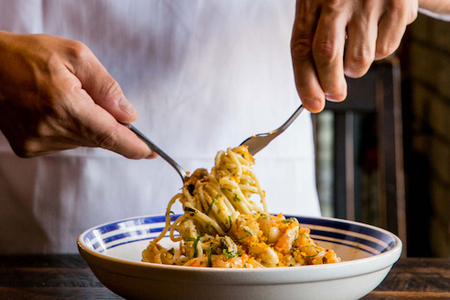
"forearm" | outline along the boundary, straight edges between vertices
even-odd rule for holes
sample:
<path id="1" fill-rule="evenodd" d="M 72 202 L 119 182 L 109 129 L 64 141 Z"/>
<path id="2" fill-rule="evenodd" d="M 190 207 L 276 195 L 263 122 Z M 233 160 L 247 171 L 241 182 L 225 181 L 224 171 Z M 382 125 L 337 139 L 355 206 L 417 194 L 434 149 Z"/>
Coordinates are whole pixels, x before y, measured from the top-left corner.
<path id="1" fill-rule="evenodd" d="M 419 0 L 419 8 L 424 9 L 433 13 L 439 14 L 450 15 L 450 1 L 448 0 Z"/>

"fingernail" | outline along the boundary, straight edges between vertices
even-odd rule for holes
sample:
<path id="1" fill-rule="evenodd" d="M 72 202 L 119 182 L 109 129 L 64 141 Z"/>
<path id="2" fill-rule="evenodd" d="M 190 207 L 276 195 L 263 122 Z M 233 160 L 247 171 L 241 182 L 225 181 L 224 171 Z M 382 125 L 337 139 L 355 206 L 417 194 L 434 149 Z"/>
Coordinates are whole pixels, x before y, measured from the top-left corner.
<path id="1" fill-rule="evenodd" d="M 119 103 L 119 106 L 121 110 L 132 116 L 136 114 L 137 112 L 136 108 L 127 100 L 124 98 L 122 98 Z"/>

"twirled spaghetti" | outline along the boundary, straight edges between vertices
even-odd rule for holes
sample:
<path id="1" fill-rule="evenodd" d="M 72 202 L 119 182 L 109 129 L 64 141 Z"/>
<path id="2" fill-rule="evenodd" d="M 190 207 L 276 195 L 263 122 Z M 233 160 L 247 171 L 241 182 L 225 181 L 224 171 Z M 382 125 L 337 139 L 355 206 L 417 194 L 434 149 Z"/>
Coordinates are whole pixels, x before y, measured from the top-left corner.
<path id="1" fill-rule="evenodd" d="M 186 181 L 181 192 L 171 199 L 167 208 L 165 228 L 158 237 L 154 239 L 143 253 L 143 262 L 203 267 L 250 268 L 285 266 L 293 266 L 339 262 L 340 260 L 333 251 L 319 247 L 309 236 L 309 229 L 300 227 L 297 219 L 287 219 L 282 215 L 275 216 L 268 214 L 265 199 L 265 193 L 261 188 L 252 168 L 254 160 L 245 146 L 241 146 L 225 151 L 219 151 L 215 159 L 215 164 L 210 173 L 203 169 L 197 169 Z M 169 232 L 171 241 L 180 243 L 179 249 L 166 249 L 160 246 L 159 241 Z M 171 213 L 172 205 L 178 200 L 183 204 L 184 214 L 172 222 Z M 256 194 L 262 204 L 263 210 L 250 198 Z M 177 238 L 174 230 L 181 234 Z"/>

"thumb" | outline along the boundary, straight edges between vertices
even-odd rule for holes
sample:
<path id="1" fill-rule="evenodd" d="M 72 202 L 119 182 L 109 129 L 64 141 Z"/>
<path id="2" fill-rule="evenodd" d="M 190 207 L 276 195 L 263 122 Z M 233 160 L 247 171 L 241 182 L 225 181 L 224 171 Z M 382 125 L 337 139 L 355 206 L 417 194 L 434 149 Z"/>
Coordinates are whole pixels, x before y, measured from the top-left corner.
<path id="1" fill-rule="evenodd" d="M 82 44 L 82 48 L 80 58 L 74 65 L 74 74 L 80 81 L 84 90 L 90 95 L 94 102 L 103 108 L 119 121 L 129 123 L 135 121 L 137 118 L 137 111 L 133 105 L 128 101 L 124 95 L 120 86 L 107 71 L 106 69 L 95 56 L 88 47 Z"/>

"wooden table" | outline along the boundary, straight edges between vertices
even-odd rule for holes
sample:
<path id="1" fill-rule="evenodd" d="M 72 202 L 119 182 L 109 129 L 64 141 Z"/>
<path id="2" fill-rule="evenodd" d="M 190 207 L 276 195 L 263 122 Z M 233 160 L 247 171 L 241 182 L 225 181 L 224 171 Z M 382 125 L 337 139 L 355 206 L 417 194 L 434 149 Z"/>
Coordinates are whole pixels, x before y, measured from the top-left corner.
<path id="1" fill-rule="evenodd" d="M 0 299 L 84 299 L 122 299 L 107 289 L 98 281 L 82 258 L 78 255 L 57 255 L 25 256 L 16 255 L 12 256 L 0 256 Z M 450 299 L 450 260 L 444 259 L 428 259 L 406 258 L 399 261 L 393 268 L 387 277 L 377 289 L 362 299 L 364 300 L 395 299 Z"/>

